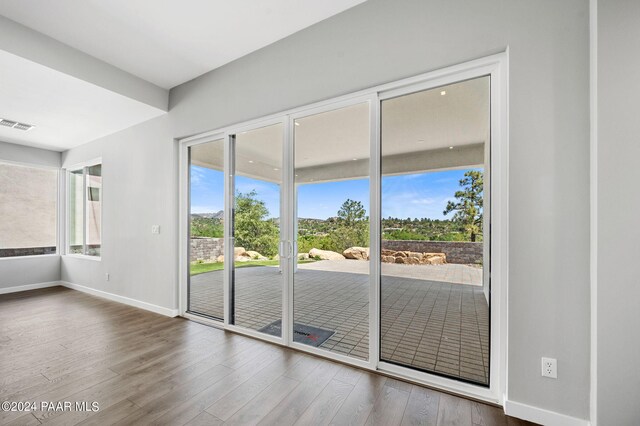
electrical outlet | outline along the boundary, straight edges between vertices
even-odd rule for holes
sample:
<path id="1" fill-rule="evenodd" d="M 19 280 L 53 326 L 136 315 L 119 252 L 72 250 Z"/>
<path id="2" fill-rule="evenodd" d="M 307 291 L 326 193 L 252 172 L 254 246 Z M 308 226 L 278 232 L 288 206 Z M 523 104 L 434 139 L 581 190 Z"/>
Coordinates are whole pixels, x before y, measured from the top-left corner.
<path id="1" fill-rule="evenodd" d="M 552 358 L 548 358 L 542 357 L 542 376 L 555 379 L 557 378 L 557 360 Z"/>
<path id="2" fill-rule="evenodd" d="M 152 234 L 160 234 L 160 225 L 152 225 L 151 230 Z"/>
<path id="3" fill-rule="evenodd" d="M 109 273 L 105 273 L 105 280 L 108 281 L 110 280 L 110 275 Z"/>

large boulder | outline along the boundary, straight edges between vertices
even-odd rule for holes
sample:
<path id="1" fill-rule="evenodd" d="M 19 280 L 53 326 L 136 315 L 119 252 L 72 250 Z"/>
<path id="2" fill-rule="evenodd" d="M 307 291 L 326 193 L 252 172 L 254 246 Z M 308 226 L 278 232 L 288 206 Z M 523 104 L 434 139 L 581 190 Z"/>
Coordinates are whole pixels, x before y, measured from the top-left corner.
<path id="1" fill-rule="evenodd" d="M 318 258 L 322 260 L 343 260 L 346 258 L 342 254 L 335 252 L 326 250 L 322 250 L 314 248 L 309 251 L 309 256 L 312 258 Z"/>
<path id="2" fill-rule="evenodd" d="M 234 256 L 235 258 L 242 257 L 250 257 L 250 256 L 245 249 L 246 248 L 240 247 L 234 247 Z"/>
<path id="3" fill-rule="evenodd" d="M 343 256 L 348 259 L 363 260 L 369 260 L 369 247 L 351 247 L 343 251 Z"/>
<path id="4" fill-rule="evenodd" d="M 407 252 L 401 251 L 397 251 L 392 254 L 392 256 L 397 257 L 407 257 Z"/>
<path id="5" fill-rule="evenodd" d="M 259 252 L 255 251 L 248 251 L 246 252 L 252 260 L 268 260 L 268 258 L 262 255 Z"/>
<path id="6" fill-rule="evenodd" d="M 224 255 L 221 255 L 216 258 L 216 262 L 224 262 Z"/>
<path id="7" fill-rule="evenodd" d="M 309 259 L 309 254 L 307 253 L 298 253 L 297 255 L 297 259 L 300 260 L 305 260 Z"/>
<path id="8" fill-rule="evenodd" d="M 396 252 L 394 250 L 384 249 L 381 250 L 381 255 L 386 256 L 394 256 L 392 255 Z"/>
<path id="9" fill-rule="evenodd" d="M 444 253 L 424 253 L 422 254 L 421 263 L 423 264 L 436 265 L 445 264 L 446 262 L 446 254 Z"/>
<path id="10" fill-rule="evenodd" d="M 447 255 L 443 253 L 422 253 L 422 258 L 420 262 L 426 265 L 444 265 L 447 261 Z"/>
<path id="11" fill-rule="evenodd" d="M 411 257 L 401 258 L 402 259 L 404 264 L 408 264 L 415 265 L 420 264 L 420 259 L 416 257 L 410 256 Z"/>
<path id="12" fill-rule="evenodd" d="M 382 256 L 381 257 L 381 261 L 385 263 L 395 263 L 395 257 L 388 255 L 384 255 Z"/>

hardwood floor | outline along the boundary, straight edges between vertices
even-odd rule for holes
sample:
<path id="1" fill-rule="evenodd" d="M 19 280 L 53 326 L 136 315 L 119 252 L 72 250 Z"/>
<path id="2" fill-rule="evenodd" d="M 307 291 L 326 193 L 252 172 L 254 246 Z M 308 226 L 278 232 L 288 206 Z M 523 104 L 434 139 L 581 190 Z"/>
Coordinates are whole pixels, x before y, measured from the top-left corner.
<path id="1" fill-rule="evenodd" d="M 170 318 L 60 287 L 0 295 L 0 401 L 37 403 L 37 409 L 30 411 L 0 411 L 0 424 L 15 425 L 132 425 L 216 425 L 220 424 L 311 425 L 526 425 L 530 423 L 505 416 L 500 409 L 339 364 L 246 337 L 232 334 L 180 318 Z M 58 402 L 71 402 L 72 408 L 63 410 L 51 409 Z M 85 409 L 76 409 L 76 402 L 86 402 Z M 90 410 L 92 402 L 99 403 L 99 411 Z M 49 404 L 43 411 L 42 402 Z"/>

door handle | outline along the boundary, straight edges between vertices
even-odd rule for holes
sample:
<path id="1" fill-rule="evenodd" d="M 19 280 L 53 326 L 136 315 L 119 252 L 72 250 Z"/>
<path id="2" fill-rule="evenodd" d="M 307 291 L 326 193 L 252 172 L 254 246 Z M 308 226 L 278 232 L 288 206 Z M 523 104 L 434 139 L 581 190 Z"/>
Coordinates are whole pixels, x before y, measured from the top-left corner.
<path id="1" fill-rule="evenodd" d="M 292 242 L 290 241 L 288 241 L 289 245 L 289 253 L 288 257 L 290 260 L 293 256 L 293 248 L 294 246 Z"/>

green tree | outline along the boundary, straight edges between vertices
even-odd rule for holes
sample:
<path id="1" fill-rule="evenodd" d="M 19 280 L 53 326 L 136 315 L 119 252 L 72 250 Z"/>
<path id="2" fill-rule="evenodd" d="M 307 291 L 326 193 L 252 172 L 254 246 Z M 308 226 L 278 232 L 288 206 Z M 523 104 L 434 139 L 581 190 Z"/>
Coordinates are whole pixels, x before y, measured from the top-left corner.
<path id="1" fill-rule="evenodd" d="M 342 205 L 337 214 L 337 226 L 328 234 L 326 241 L 327 249 L 334 251 L 341 252 L 347 248 L 355 246 L 369 246 L 369 226 L 368 219 L 365 208 L 361 202 L 347 199 Z"/>
<path id="2" fill-rule="evenodd" d="M 220 219 L 199 217 L 192 217 L 191 222 L 191 237 L 198 237 L 222 238 L 224 233 L 222 223 Z"/>
<path id="3" fill-rule="evenodd" d="M 265 256 L 273 256 L 277 254 L 279 237 L 278 226 L 274 220 L 268 218 L 269 213 L 264 201 L 257 199 L 257 192 L 253 190 L 247 193 L 237 193 L 235 198 L 234 235 L 237 246 L 243 247 L 247 250 L 252 250 L 260 253 Z"/>
<path id="4" fill-rule="evenodd" d="M 466 171 L 463 178 L 459 182 L 461 189 L 455 193 L 456 201 L 449 201 L 443 213 L 445 215 L 454 212 L 453 220 L 460 224 L 461 228 L 469 237 L 470 241 L 475 242 L 479 234 L 482 234 L 483 210 L 483 172 L 476 170 Z"/>
<path id="5" fill-rule="evenodd" d="M 339 221 L 343 222 L 343 224 L 347 226 L 351 226 L 366 219 L 366 212 L 362 203 L 363 202 L 347 199 L 342 205 L 337 214 Z"/>

